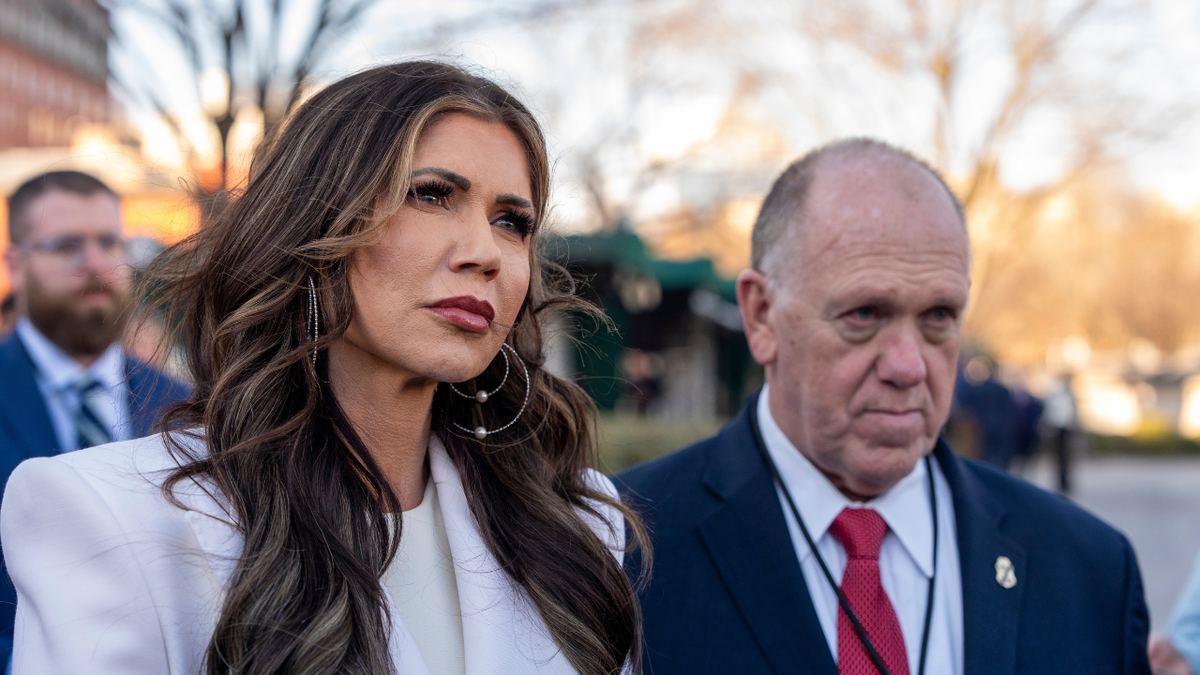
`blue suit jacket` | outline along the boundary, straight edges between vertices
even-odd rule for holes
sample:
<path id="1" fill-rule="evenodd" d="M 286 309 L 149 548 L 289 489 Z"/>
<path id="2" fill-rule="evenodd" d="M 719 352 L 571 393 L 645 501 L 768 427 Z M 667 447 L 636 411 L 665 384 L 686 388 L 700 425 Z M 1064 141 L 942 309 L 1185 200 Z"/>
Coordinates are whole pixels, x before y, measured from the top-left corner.
<path id="1" fill-rule="evenodd" d="M 0 343 L 0 485 L 6 484 L 11 473 L 20 462 L 28 458 L 58 454 L 58 443 L 49 413 L 34 376 L 34 366 L 21 340 L 14 333 Z M 127 357 L 126 372 L 130 395 L 131 424 L 136 438 L 150 433 L 159 414 L 165 406 L 186 396 L 188 388 L 148 365 Z M 11 650 L 16 600 L 16 592 L 5 570 L 0 565 L 0 669 L 7 660 Z"/>
<path id="2" fill-rule="evenodd" d="M 644 664 L 647 675 L 754 674 L 838 675 L 835 662 L 816 616 L 770 475 L 753 440 L 746 408 L 713 437 L 663 458 L 625 471 L 615 481 L 626 499 L 645 516 L 652 533 L 654 562 L 650 583 L 641 593 L 646 644 Z M 1150 674 L 1146 651 L 1149 621 L 1135 556 L 1124 536 L 1069 502 L 980 463 L 956 457 L 942 440 L 933 452 L 953 492 L 963 589 L 965 672 L 970 675 Z M 996 582 L 995 560 L 1003 554 L 1013 561 L 1018 584 L 1007 590 Z M 636 578 L 640 570 L 640 556 L 634 554 L 625 568 Z"/>

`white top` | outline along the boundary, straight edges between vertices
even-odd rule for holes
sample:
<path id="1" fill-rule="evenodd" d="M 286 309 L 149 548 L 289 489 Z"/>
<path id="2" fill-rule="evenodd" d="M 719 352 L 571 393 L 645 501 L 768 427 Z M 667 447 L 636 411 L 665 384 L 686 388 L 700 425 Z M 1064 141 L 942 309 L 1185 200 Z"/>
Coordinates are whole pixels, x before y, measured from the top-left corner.
<path id="1" fill-rule="evenodd" d="M 932 519 L 924 460 L 888 491 L 867 503 L 854 502 L 841 493 L 786 437 L 770 413 L 768 387 L 764 386 L 757 405 L 762 438 L 836 583 L 840 583 L 848 559 L 842 546 L 827 530 L 844 508 L 874 508 L 890 527 L 880 550 L 881 583 L 895 609 L 904 639 L 911 674 L 917 675 L 928 593 L 928 582 L 933 573 Z M 936 583 L 925 674 L 964 674 L 963 600 L 954 511 L 950 488 L 935 460 L 931 462 L 937 499 L 939 535 Z M 837 657 L 837 598 L 804 538 L 781 489 L 777 492 L 812 601 L 835 662 Z"/>
<path id="2" fill-rule="evenodd" d="M 201 479 L 180 483 L 175 492 L 184 510 L 168 502 L 161 491 L 162 479 L 177 465 L 159 435 L 23 461 L 10 476 L 0 508 L 0 532 L 8 571 L 17 589 L 13 668 L 18 675 L 160 675 L 164 673 L 199 673 L 229 583 L 244 545 L 231 521 L 226 501 L 210 482 Z M 430 469 L 453 560 L 462 621 L 466 675 L 571 675 L 576 672 L 556 645 L 529 596 L 512 582 L 486 547 L 470 513 L 458 471 L 435 436 L 429 444 Z M 432 675 L 385 587 L 382 592 L 393 620 L 388 646 L 396 672 L 406 675 Z M 623 557 L 624 522 L 615 508 L 597 506 L 602 518 L 579 513 L 620 563 Z M 589 470 L 584 477 L 594 488 L 616 498 L 612 483 L 600 473 Z M 202 439 L 183 439 L 196 456 L 205 453 Z"/>
<path id="3" fill-rule="evenodd" d="M 87 369 L 82 366 L 37 330 L 27 318 L 23 317 L 16 324 L 16 332 L 34 364 L 36 381 L 47 407 L 61 452 L 78 450 L 78 435 L 74 420 L 82 401 L 72 386 L 87 376 L 96 379 L 104 388 L 94 396 L 98 405 L 94 405 L 94 411 L 107 428 L 112 440 L 128 440 L 131 434 L 129 394 L 126 385 L 125 356 L 120 344 L 114 343 Z"/>
<path id="4" fill-rule="evenodd" d="M 465 675 L 463 627 L 451 549 L 434 482 L 429 480 L 420 505 L 401 514 L 401 541 L 396 555 L 383 577 L 383 584 L 391 595 L 398 616 L 408 628 L 422 656 L 432 675 Z"/>

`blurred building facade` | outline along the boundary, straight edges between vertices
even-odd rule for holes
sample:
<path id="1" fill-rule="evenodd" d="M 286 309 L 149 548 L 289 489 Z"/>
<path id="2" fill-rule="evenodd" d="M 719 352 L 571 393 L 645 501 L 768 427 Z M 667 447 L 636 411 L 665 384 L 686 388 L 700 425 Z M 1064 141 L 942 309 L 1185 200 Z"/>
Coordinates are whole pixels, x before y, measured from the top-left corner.
<path id="1" fill-rule="evenodd" d="M 613 326 L 598 325 L 585 317 L 571 316 L 551 333 L 551 363 L 558 374 L 574 378 L 592 397 L 602 411 L 632 413 L 670 419 L 701 421 L 733 416 L 747 395 L 762 382 L 762 373 L 749 354 L 731 277 L 721 274 L 711 258 L 665 259 L 625 225 L 612 230 L 566 237 L 551 244 L 550 256 L 566 266 L 580 285 L 580 294 L 602 308 Z"/>
<path id="2" fill-rule="evenodd" d="M 108 91 L 108 44 L 111 34 L 108 10 L 94 0 L 0 0 L 0 194 L 7 196 L 29 177 L 51 170 L 81 170 L 102 179 L 121 196 L 127 236 L 172 242 L 191 232 L 199 221 L 195 206 L 178 185 L 179 175 L 145 160 L 133 134 L 124 129 Z M 5 200 L 0 200 L 0 250 L 7 245 L 7 217 Z M 0 297 L 8 292 L 8 278 L 0 262 Z"/>
<path id="3" fill-rule="evenodd" d="M 108 75 L 107 46 L 110 31 L 108 11 L 93 0 L 0 0 L 0 101 L 0 148 L 62 146 L 70 145 L 77 130 L 85 125 L 106 123 L 109 117 L 110 100 L 106 84 Z"/>

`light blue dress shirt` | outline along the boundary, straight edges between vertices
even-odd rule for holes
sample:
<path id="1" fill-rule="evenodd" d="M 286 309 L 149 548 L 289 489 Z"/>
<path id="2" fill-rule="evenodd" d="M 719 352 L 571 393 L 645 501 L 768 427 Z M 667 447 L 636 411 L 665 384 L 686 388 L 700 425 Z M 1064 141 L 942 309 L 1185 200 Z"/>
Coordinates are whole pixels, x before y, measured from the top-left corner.
<path id="1" fill-rule="evenodd" d="M 35 366 L 35 379 L 46 404 L 61 452 L 78 450 L 78 435 L 73 420 L 81 405 L 80 397 L 74 387 L 75 383 L 89 376 L 101 383 L 103 389 L 96 397 L 94 411 L 107 428 L 113 441 L 131 439 L 129 388 L 126 384 L 125 355 L 120 345 L 114 342 L 88 369 L 82 366 L 37 330 L 26 317 L 17 321 L 16 331 Z"/>
<path id="2" fill-rule="evenodd" d="M 1169 627 L 1169 637 L 1174 647 L 1187 661 L 1193 673 L 1200 673 L 1200 555 L 1198 555 L 1189 579 L 1175 607 Z"/>

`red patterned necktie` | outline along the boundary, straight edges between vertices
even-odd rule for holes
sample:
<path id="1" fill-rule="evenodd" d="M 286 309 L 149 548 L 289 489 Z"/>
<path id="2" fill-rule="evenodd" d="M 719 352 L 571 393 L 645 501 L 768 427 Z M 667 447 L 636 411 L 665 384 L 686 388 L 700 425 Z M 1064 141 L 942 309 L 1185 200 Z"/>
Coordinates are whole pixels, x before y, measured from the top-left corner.
<path id="1" fill-rule="evenodd" d="M 874 509 L 848 509 L 841 512 L 830 527 L 829 533 L 842 544 L 848 558 L 841 585 L 842 591 L 880 657 L 892 675 L 909 675 L 908 661 L 902 633 L 895 611 L 881 584 L 879 561 L 880 547 L 889 527 Z M 868 655 L 845 612 L 839 608 L 837 625 L 838 645 L 838 672 L 842 675 L 877 675 L 878 671 Z"/>

